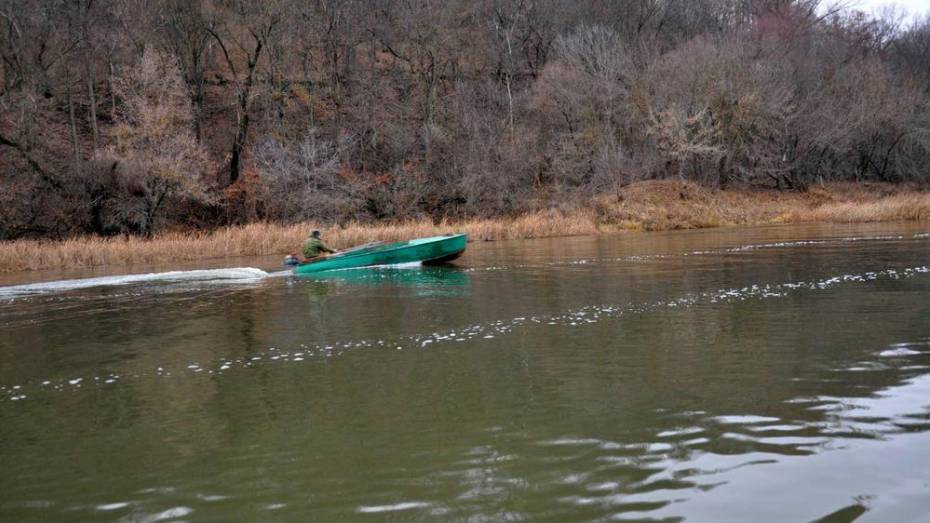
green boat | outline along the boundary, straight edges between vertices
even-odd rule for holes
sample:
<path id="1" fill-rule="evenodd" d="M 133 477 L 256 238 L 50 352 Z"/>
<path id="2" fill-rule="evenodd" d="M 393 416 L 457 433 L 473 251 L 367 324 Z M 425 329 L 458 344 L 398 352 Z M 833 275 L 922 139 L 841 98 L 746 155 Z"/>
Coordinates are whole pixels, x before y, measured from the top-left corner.
<path id="1" fill-rule="evenodd" d="M 297 265 L 294 269 L 295 274 L 306 274 L 324 271 L 419 262 L 426 264 L 443 263 L 459 257 L 466 247 L 467 234 L 448 235 L 416 239 L 404 242 L 367 244 L 320 259 Z"/>

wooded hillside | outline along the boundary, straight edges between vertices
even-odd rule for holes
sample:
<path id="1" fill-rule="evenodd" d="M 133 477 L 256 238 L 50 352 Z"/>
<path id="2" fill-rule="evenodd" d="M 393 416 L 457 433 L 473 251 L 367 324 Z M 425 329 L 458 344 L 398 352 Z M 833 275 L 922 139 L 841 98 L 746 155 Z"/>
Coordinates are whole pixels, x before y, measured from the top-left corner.
<path id="1" fill-rule="evenodd" d="M 891 10 L 878 19 L 813 0 L 63 0 L 0 0 L 0 239 L 98 234 L 149 234 L 165 228 L 204 227 L 261 220 L 368 220 L 508 215 L 577 202 L 641 179 L 682 178 L 715 187 L 751 183 L 798 191 L 820 180 L 930 181 L 930 19 L 910 26 Z"/>

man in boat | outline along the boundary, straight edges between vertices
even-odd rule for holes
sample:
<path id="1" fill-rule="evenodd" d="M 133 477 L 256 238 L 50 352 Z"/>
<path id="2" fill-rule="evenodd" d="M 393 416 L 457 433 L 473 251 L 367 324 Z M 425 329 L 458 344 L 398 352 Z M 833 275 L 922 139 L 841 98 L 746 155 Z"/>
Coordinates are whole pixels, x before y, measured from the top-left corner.
<path id="1" fill-rule="evenodd" d="M 323 254 L 335 254 L 337 251 L 328 248 L 322 241 L 320 230 L 313 230 L 310 236 L 303 244 L 303 253 L 306 260 L 311 261 L 323 257 Z"/>

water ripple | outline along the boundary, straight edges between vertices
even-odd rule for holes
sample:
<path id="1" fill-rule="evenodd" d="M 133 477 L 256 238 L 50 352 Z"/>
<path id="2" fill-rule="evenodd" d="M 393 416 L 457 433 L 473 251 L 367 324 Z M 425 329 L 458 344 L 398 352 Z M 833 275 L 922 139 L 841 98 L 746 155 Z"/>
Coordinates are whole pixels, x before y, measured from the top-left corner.
<path id="1" fill-rule="evenodd" d="M 149 373 L 132 374 L 132 378 L 149 377 L 168 377 L 180 375 L 220 375 L 238 368 L 289 363 L 299 364 L 309 359 L 331 358 L 353 350 L 423 350 L 435 345 L 468 342 L 483 342 L 511 334 L 516 329 L 548 326 L 579 327 L 632 314 L 641 314 L 663 309 L 689 307 L 701 304 L 736 303 L 753 299 L 781 298 L 795 292 L 820 291 L 847 284 L 858 284 L 883 280 L 900 280 L 930 273 L 928 265 L 900 269 L 886 269 L 853 274 L 846 274 L 815 280 L 755 285 L 689 294 L 673 299 L 635 304 L 612 304 L 584 306 L 561 314 L 536 316 L 524 316 L 470 325 L 452 330 L 387 339 L 371 339 L 312 345 L 302 345 L 286 351 L 274 347 L 247 357 L 205 362 L 193 361 L 179 368 L 160 366 Z M 100 387 L 115 386 L 126 377 L 113 373 L 93 376 L 79 376 L 58 380 L 44 379 L 28 385 L 33 392 L 44 390 L 58 391 L 79 389 L 84 385 Z M 27 384 L 0 385 L 0 400 L 17 401 L 28 399 Z M 881 364 L 872 362 L 840 369 L 849 372 L 883 370 Z"/>

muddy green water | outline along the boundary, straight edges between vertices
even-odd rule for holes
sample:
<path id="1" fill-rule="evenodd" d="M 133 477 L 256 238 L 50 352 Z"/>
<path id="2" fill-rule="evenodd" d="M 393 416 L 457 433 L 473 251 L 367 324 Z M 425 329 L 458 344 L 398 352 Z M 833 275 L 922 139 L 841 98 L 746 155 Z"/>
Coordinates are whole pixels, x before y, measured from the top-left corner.
<path id="1" fill-rule="evenodd" d="M 145 268 L 155 276 L 103 277 L 99 274 L 16 274 L 0 287 L 0 522 L 155 521 L 816 521 L 928 521 L 930 511 L 930 226 L 885 225 L 738 229 L 473 244 L 455 266 L 346 272 L 318 280 L 278 274 L 277 259 L 235 260 L 240 268 L 163 274 L 176 267 Z M 25 285 L 25 281 L 66 277 L 72 280 Z"/>

